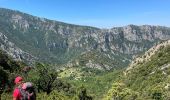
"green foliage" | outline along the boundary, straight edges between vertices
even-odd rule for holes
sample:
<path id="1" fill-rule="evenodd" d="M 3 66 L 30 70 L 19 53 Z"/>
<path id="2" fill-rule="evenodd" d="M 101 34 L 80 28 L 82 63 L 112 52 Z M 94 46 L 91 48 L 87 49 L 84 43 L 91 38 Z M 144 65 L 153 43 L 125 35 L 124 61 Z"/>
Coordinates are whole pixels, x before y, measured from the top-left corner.
<path id="1" fill-rule="evenodd" d="M 126 75 L 123 76 L 125 77 L 121 79 L 121 83 L 113 83 L 116 85 L 113 85 L 106 96 L 106 99 L 116 99 L 118 98 L 113 98 L 118 96 L 119 98 L 118 100 L 132 100 L 136 99 L 151 100 L 168 100 L 170 97 L 169 85 L 170 83 L 170 72 L 169 74 L 170 66 L 170 46 L 165 46 L 167 47 L 161 47 L 161 49 L 147 61 L 143 63 L 136 65 L 134 68 L 130 69 L 127 73 L 125 70 Z M 130 95 L 130 99 L 129 97 Z"/>
<path id="2" fill-rule="evenodd" d="M 85 87 L 83 86 L 82 86 L 78 88 L 78 94 L 79 100 L 92 100 L 92 97 L 87 95 L 87 91 Z"/>
<path id="3" fill-rule="evenodd" d="M 40 88 L 42 91 L 47 93 L 48 94 L 53 90 L 55 86 L 55 82 L 57 81 L 58 74 L 57 73 L 54 69 L 50 69 L 49 66 L 46 66 L 42 64 L 38 63 L 36 66 L 36 70 L 37 68 L 36 72 L 39 76 L 39 77 L 36 81 L 35 83 L 37 84 L 39 90 Z"/>
<path id="4" fill-rule="evenodd" d="M 20 63 L 18 60 L 18 62 L 11 59 L 13 58 L 10 57 L 4 52 L 0 50 L 0 66 L 3 67 L 4 70 L 8 70 L 9 72 L 20 71 L 21 69 Z"/>
<path id="5" fill-rule="evenodd" d="M 111 99 L 116 100 L 136 100 L 136 99 L 139 94 L 136 92 L 135 92 L 132 90 L 128 88 L 127 89 L 124 83 L 115 83 L 111 86 L 113 87 L 108 91 L 107 96 L 103 99 L 106 100 L 113 100 Z"/>
<path id="6" fill-rule="evenodd" d="M 13 81 L 15 77 L 16 76 L 20 74 L 21 74 L 22 69 L 23 67 L 21 62 L 19 62 L 12 60 L 12 58 L 10 57 L 4 52 L 0 50 L 0 94 L 1 94 L 6 91 L 11 91 L 13 86 L 14 86 L 14 82 Z"/>
<path id="7" fill-rule="evenodd" d="M 88 72 L 85 74 L 87 75 L 83 76 L 79 79 L 78 80 L 73 78 L 69 79 L 70 78 L 66 78 L 64 79 L 69 81 L 68 82 L 77 87 L 81 87 L 82 85 L 87 89 L 88 93 L 92 96 L 94 100 L 100 100 L 108 90 L 111 87 L 112 83 L 122 78 L 121 76 L 122 70 L 113 70 L 115 71 L 105 72 L 100 72 L 100 74 L 94 75 L 87 74 Z"/>
<path id="8" fill-rule="evenodd" d="M 163 100 L 163 87 L 159 86 L 155 86 L 157 87 L 153 87 L 152 91 L 151 89 L 152 99 L 159 100 Z"/>
<path id="9" fill-rule="evenodd" d="M 2 95 L 1 93 L 0 100 L 12 100 L 12 93 L 8 94 L 10 93 L 3 93 Z"/>
<path id="10" fill-rule="evenodd" d="M 71 94 L 73 91 L 71 85 L 67 83 L 62 81 L 62 80 L 58 78 L 58 73 L 52 66 L 44 64 L 38 63 L 37 63 L 35 68 L 33 68 L 35 69 L 29 72 L 27 77 L 27 81 L 29 81 L 33 82 L 36 86 L 38 90 L 38 92 L 46 92 L 48 94 L 52 92 L 53 90 L 64 91 Z"/>
<path id="11" fill-rule="evenodd" d="M 6 85 L 7 85 L 8 81 L 8 74 L 0 65 L 0 77 L 1 75 L 0 80 L 0 96 L 2 94 L 4 90 Z"/>
<path id="12" fill-rule="evenodd" d="M 52 91 L 48 96 L 46 93 L 39 93 L 37 96 L 37 100 L 45 100 L 43 99 L 50 100 L 68 100 L 69 98 L 69 97 L 63 94 L 56 91 Z"/>

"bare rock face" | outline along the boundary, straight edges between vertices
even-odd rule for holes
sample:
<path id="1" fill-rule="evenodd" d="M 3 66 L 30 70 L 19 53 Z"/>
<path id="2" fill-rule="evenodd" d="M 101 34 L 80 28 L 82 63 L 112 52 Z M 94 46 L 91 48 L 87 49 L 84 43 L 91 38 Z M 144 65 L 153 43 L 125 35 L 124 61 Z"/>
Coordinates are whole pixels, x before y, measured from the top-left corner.
<path id="1" fill-rule="evenodd" d="M 15 15 L 12 15 L 11 22 L 16 23 L 12 26 L 15 28 L 16 28 L 15 24 L 19 24 L 19 27 L 23 29 L 24 29 L 24 31 L 28 29 L 29 28 L 29 24 L 27 20 L 26 20 L 21 16 L 17 14 L 13 14 Z"/>

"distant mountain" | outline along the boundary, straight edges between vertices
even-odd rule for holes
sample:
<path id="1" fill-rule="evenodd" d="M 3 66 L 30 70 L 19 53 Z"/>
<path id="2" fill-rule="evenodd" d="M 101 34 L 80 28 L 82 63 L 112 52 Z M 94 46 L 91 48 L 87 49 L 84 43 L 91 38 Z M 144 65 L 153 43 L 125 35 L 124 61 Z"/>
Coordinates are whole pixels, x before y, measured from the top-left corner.
<path id="1" fill-rule="evenodd" d="M 67 66 L 79 66 L 92 68 L 96 68 L 104 70 L 109 70 L 116 67 L 123 67 L 128 65 L 131 61 L 133 57 L 147 50 L 155 44 L 161 41 L 170 39 L 170 27 L 156 26 L 144 25 L 142 26 L 130 25 L 122 27 L 115 27 L 111 29 L 101 29 L 93 27 L 85 26 L 74 25 L 47 19 L 34 16 L 24 13 L 17 11 L 1 8 L 0 9 L 0 29 L 1 37 L 4 36 L 8 39 L 8 43 L 4 42 L 3 38 L 1 44 L 1 49 L 5 50 L 15 58 L 22 59 L 32 63 L 32 59 L 36 58 L 36 60 L 55 64 L 59 64 Z M 8 46 L 10 41 L 15 47 Z M 12 49 L 3 49 L 3 45 L 4 46 Z"/>
<path id="2" fill-rule="evenodd" d="M 145 53 L 145 54 L 135 58 L 128 68 L 124 71 L 124 74 L 121 79 L 117 82 L 113 83 L 113 85 L 111 89 L 109 91 L 105 98 L 107 100 L 112 100 L 110 99 L 116 100 L 118 99 L 115 98 L 119 98 L 118 100 L 169 100 L 170 98 L 170 73 L 170 40 L 169 40 L 153 47 L 146 52 Z"/>

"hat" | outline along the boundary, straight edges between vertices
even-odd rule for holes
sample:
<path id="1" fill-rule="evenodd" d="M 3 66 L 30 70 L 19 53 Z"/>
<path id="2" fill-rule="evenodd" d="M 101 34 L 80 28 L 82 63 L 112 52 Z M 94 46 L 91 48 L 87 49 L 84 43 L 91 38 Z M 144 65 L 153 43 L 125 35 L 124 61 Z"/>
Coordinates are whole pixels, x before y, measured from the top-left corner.
<path id="1" fill-rule="evenodd" d="M 22 77 L 18 76 L 17 78 L 16 76 L 14 83 L 15 81 L 15 85 L 16 84 L 22 81 L 23 80 Z"/>

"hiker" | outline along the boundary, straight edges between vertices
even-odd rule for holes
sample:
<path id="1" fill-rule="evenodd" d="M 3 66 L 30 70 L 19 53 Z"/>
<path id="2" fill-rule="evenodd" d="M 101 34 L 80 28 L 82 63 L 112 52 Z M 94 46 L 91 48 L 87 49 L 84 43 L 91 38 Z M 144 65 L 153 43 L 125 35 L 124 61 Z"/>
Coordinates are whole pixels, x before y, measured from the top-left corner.
<path id="1" fill-rule="evenodd" d="M 23 83 L 23 81 L 22 77 L 18 76 L 19 77 L 16 77 L 15 81 L 16 87 L 13 93 L 13 100 L 36 100 L 36 96 L 34 88 L 31 82 L 29 82 Z"/>
<path id="2" fill-rule="evenodd" d="M 16 85 L 16 86 L 13 92 L 13 100 L 22 100 L 22 96 L 20 92 L 20 88 L 22 88 L 23 82 L 23 78 L 19 76 L 17 77 L 16 77 L 14 82 Z"/>

